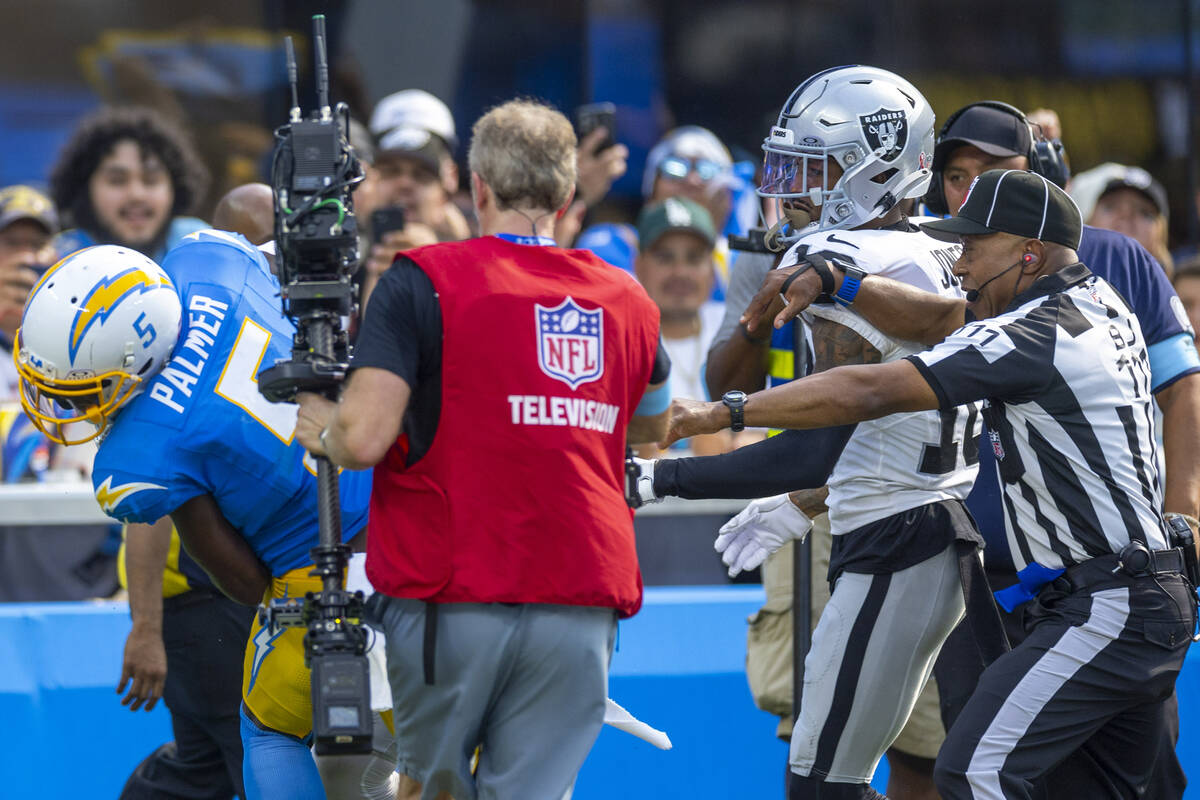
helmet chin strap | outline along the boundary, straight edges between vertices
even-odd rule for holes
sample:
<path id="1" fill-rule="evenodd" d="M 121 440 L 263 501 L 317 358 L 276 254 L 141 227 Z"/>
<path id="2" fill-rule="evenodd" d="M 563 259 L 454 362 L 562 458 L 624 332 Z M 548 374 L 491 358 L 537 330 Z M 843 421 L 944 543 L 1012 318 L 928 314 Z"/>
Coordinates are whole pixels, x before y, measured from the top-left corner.
<path id="1" fill-rule="evenodd" d="M 781 215 L 768 229 L 764 235 L 764 244 L 770 252 L 777 253 L 782 252 L 788 247 L 788 243 L 783 239 L 783 229 L 788 223 L 787 218 Z"/>

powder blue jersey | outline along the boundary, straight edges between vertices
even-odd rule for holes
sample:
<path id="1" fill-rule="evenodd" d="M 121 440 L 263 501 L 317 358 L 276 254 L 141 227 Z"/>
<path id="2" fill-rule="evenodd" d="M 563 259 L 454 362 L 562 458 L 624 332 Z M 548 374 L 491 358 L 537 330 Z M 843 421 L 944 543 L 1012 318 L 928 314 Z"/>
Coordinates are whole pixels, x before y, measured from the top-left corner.
<path id="1" fill-rule="evenodd" d="M 308 552 L 318 539 L 316 464 L 293 436 L 297 411 L 295 404 L 271 404 L 259 394 L 256 373 L 276 360 L 290 357 L 294 325 L 280 312 L 279 287 L 262 253 L 237 234 L 207 229 L 190 234 L 162 261 L 184 303 L 182 329 L 171 360 L 138 397 L 118 414 L 94 461 L 93 479 L 97 500 L 106 513 L 123 521 L 152 523 L 197 495 L 211 494 L 231 526 L 238 530 L 275 577 L 312 562 Z M 366 526 L 371 471 L 342 471 L 339 487 L 344 541 Z"/>

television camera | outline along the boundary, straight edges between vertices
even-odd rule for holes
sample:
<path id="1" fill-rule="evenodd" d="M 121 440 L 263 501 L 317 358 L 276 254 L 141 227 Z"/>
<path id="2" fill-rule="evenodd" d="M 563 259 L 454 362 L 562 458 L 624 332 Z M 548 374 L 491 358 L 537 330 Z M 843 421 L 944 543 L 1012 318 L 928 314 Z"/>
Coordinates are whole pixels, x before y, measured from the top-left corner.
<path id="1" fill-rule="evenodd" d="M 287 123 L 277 129 L 270 176 L 275 200 L 276 265 L 284 313 L 296 324 L 291 357 L 258 373 L 259 391 L 271 402 L 292 402 L 299 391 L 315 392 L 334 399 L 348 368 L 348 343 L 342 320 L 353 312 L 355 291 L 352 275 L 358 261 L 357 228 L 350 191 L 364 175 L 348 139 L 349 111 L 344 102 L 330 108 L 324 16 L 313 17 L 318 109 L 304 116 L 299 105 L 296 58 L 290 36 L 285 41 L 292 105 Z M 370 753 L 373 726 L 369 698 L 369 671 L 366 655 L 368 635 L 361 623 L 364 595 L 342 588 L 351 548 L 342 542 L 337 468 L 326 457 L 316 457 L 319 518 L 319 545 L 310 551 L 323 589 L 300 598 L 276 599 L 259 611 L 264 624 L 273 628 L 305 626 L 305 661 L 310 668 L 315 748 L 319 754 Z"/>

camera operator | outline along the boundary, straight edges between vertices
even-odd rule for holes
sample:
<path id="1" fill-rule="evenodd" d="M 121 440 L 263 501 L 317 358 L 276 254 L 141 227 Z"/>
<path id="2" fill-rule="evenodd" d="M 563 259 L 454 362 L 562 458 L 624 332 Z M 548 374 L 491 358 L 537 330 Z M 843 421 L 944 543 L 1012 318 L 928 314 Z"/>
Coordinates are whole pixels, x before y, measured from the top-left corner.
<path id="1" fill-rule="evenodd" d="M 551 238 L 556 218 L 569 207 L 576 178 L 576 137 L 565 116 L 536 102 L 516 100 L 493 109 L 476 122 L 469 156 L 473 200 L 483 237 L 408 251 L 382 276 L 359 338 L 351 375 L 338 403 L 302 392 L 296 438 L 311 451 L 353 470 L 375 465 L 366 570 L 375 587 L 374 616 L 386 635 L 404 796 L 438 795 L 558 798 L 570 788 L 602 724 L 616 619 L 637 612 L 642 594 L 631 519 L 623 494 L 625 442 L 650 441 L 663 426 L 669 366 L 658 342 L 658 310 L 633 278 L 585 252 L 558 249 Z M 469 773 L 470 754 L 484 741 L 476 773 Z"/>

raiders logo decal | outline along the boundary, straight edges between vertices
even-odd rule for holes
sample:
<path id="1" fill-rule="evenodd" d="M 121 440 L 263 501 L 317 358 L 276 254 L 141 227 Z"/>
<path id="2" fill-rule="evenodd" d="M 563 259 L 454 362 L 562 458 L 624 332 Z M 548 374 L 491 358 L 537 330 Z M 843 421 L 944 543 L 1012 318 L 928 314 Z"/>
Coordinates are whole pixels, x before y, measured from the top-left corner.
<path id="1" fill-rule="evenodd" d="M 907 140 L 908 128 L 904 111 L 881 108 L 874 113 L 859 116 L 866 141 L 873 152 L 882 149 L 881 159 L 886 162 L 894 161 L 902 151 Z"/>

